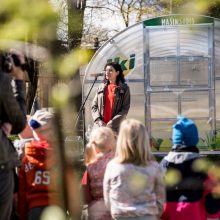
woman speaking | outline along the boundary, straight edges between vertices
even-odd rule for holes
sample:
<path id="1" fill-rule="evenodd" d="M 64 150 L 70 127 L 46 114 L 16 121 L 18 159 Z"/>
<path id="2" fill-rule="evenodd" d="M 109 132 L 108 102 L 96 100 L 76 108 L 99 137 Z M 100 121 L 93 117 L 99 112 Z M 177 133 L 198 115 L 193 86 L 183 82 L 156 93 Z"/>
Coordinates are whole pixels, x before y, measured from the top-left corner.
<path id="1" fill-rule="evenodd" d="M 119 126 L 121 121 L 125 119 L 130 107 L 130 91 L 128 86 L 125 82 L 123 71 L 121 67 L 118 63 L 112 62 L 106 64 L 104 70 L 105 70 L 104 81 L 99 87 L 93 100 L 91 110 L 93 119 L 95 124 L 99 126 L 106 126 L 111 128 L 118 133 Z"/>

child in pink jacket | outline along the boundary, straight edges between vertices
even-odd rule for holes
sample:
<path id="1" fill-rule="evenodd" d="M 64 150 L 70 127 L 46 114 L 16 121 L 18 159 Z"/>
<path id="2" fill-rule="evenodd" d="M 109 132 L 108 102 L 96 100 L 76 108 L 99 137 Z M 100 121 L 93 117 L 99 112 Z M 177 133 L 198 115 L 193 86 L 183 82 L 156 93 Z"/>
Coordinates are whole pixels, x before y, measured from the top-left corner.
<path id="1" fill-rule="evenodd" d="M 114 133 L 110 128 L 106 127 L 100 127 L 92 132 L 89 142 L 86 147 L 85 154 L 85 163 L 87 167 L 82 180 L 81 185 L 84 197 L 84 203 L 88 204 L 88 220 L 112 220 L 110 213 L 106 208 L 104 203 L 103 194 L 103 180 L 106 167 L 107 163 L 114 157 L 115 142 L 116 142 Z"/>

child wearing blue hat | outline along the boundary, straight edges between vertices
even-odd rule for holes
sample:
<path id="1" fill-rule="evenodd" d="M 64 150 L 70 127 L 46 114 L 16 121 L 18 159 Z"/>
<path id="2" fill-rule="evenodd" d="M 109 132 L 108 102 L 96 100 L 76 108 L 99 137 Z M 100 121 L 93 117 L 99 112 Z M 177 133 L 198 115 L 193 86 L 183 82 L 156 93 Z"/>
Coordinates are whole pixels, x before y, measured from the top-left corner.
<path id="1" fill-rule="evenodd" d="M 182 147 L 180 148 L 189 147 L 195 147 L 197 144 L 199 140 L 197 127 L 194 123 L 194 122 L 189 119 L 185 117 L 179 117 L 177 122 L 173 126 L 173 133 L 172 138 L 174 146 L 173 148 L 175 148 Z M 181 146 L 178 146 L 179 145 Z"/>
<path id="2" fill-rule="evenodd" d="M 173 132 L 172 137 L 173 145 L 171 150 L 168 155 L 163 158 L 160 164 L 161 166 L 167 173 L 172 172 L 176 175 L 172 183 L 166 185 L 166 201 L 162 218 L 164 220 L 184 220 L 188 219 L 199 220 L 206 220 L 206 215 L 207 215 L 204 201 L 205 195 L 205 189 L 204 185 L 207 175 L 194 169 L 194 165 L 196 160 L 197 162 L 200 157 L 199 150 L 196 146 L 199 140 L 199 136 L 197 127 L 193 121 L 185 117 L 179 117 L 177 121 L 173 126 Z M 211 205 L 211 199 L 209 205 L 213 206 Z"/>

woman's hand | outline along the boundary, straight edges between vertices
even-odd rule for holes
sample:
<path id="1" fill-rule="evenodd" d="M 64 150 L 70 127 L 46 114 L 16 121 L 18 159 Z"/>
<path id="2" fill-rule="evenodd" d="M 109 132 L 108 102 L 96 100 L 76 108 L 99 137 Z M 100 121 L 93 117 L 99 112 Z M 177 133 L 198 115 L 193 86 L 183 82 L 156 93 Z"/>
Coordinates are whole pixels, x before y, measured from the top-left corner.
<path id="1" fill-rule="evenodd" d="M 97 119 L 99 120 L 95 120 L 97 121 L 95 122 L 99 127 L 106 126 L 105 122 L 101 121 L 103 120 Z"/>

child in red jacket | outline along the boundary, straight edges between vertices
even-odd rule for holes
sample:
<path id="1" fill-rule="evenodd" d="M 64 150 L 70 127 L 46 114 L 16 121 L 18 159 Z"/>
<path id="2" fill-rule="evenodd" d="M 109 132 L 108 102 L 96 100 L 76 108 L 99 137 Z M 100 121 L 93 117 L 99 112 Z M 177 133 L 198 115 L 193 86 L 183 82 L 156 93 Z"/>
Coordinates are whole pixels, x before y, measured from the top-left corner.
<path id="1" fill-rule="evenodd" d="M 33 131 L 34 140 L 26 144 L 25 149 L 25 154 L 22 160 L 22 164 L 19 173 L 19 181 L 18 204 L 18 211 L 21 220 L 35 220 L 39 219 L 42 213 L 46 207 L 53 204 L 57 204 L 57 197 L 56 182 L 54 178 L 54 174 L 53 170 L 55 167 L 55 161 L 52 148 L 49 143 L 50 143 L 52 135 L 52 122 L 53 114 L 45 110 L 39 110 L 29 119 L 29 124 Z"/>

